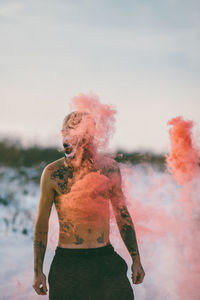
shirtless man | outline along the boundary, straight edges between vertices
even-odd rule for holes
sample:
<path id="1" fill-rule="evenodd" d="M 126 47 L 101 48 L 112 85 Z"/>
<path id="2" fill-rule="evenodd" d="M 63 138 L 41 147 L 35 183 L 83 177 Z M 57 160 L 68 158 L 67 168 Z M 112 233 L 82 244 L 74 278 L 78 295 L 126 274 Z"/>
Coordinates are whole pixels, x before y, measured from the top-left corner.
<path id="1" fill-rule="evenodd" d="M 40 184 L 40 198 L 34 234 L 34 278 L 33 287 L 38 295 L 47 295 L 46 277 L 43 271 L 43 262 L 47 244 L 48 232 L 48 223 L 52 206 L 54 202 L 57 211 L 59 222 L 59 240 L 48 276 L 49 290 L 49 300 L 56 300 L 134 300 L 133 290 L 127 277 L 128 267 L 124 259 L 116 253 L 109 239 L 110 226 L 109 225 L 110 217 L 109 202 L 111 204 L 121 236 L 132 258 L 132 280 L 134 284 L 141 284 L 145 275 L 141 262 L 133 222 L 127 209 L 124 196 L 121 187 L 121 179 L 120 170 L 115 160 L 97 152 L 93 142 L 92 125 L 87 122 L 85 129 L 83 120 L 88 118 L 90 114 L 76 111 L 65 117 L 62 130 L 65 156 L 46 166 L 43 171 Z"/>

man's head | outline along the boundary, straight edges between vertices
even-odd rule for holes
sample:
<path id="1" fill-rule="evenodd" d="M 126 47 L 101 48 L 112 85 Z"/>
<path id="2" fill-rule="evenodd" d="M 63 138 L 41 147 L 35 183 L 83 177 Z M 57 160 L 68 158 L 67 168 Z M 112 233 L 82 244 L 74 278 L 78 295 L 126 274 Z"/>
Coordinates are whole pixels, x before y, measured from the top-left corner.
<path id="1" fill-rule="evenodd" d="M 82 111 L 74 111 L 66 116 L 63 121 L 62 129 L 61 131 L 63 139 L 63 144 L 65 152 L 65 156 L 68 157 L 73 157 L 78 148 L 82 147 L 86 147 L 90 144 L 92 143 L 95 133 L 95 122 L 93 117 L 88 112 Z"/>

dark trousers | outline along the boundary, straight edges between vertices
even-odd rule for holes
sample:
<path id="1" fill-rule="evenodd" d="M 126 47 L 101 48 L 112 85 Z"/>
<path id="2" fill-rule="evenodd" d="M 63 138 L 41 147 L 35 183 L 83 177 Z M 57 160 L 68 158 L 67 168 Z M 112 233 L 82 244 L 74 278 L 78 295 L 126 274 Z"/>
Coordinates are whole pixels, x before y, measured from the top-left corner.
<path id="1" fill-rule="evenodd" d="M 52 300 L 134 300 L 134 295 L 133 290 L 127 276 L 128 267 L 124 259 L 116 252 L 111 244 L 99 248 L 77 249 L 70 249 L 58 247 L 56 248 L 54 257 L 51 264 L 48 276 L 49 290 L 49 299 Z"/>

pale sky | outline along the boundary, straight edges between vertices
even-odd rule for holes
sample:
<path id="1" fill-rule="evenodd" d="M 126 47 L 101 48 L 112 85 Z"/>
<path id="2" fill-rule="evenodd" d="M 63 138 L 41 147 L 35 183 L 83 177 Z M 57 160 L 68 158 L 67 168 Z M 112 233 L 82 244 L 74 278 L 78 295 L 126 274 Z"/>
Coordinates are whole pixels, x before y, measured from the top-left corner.
<path id="1" fill-rule="evenodd" d="M 101 102 L 115 105 L 118 111 L 116 121 L 116 131 L 111 144 L 112 149 L 122 148 L 130 151 L 145 150 L 153 150 L 157 152 L 164 152 L 169 151 L 169 139 L 167 121 L 174 117 L 181 115 L 196 122 L 196 128 L 200 130 L 200 0 L 167 0 L 163 1 L 145 0 L 132 1 L 122 0 L 20 0 L 0 0 L 0 99 L 1 103 L 0 116 L 0 133 L 2 138 L 7 135 L 21 137 L 25 143 L 36 141 L 46 145 L 58 144 L 57 134 L 60 128 L 64 116 L 69 113 L 69 102 L 73 96 L 91 91 L 99 96 Z"/>

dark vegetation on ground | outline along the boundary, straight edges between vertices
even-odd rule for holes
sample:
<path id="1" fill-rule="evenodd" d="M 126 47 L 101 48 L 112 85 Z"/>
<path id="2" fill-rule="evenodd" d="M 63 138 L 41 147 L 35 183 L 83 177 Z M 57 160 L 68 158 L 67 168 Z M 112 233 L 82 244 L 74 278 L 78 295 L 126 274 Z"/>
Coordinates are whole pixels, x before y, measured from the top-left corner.
<path id="1" fill-rule="evenodd" d="M 163 154 L 155 154 L 151 152 L 128 152 L 130 153 L 125 152 L 122 150 L 118 150 L 116 153 L 117 155 L 115 159 L 118 162 L 126 163 L 128 162 L 132 165 L 142 164 L 147 163 L 152 165 L 153 166 L 157 167 L 158 170 L 163 171 L 166 169 L 165 164 L 165 155 Z"/>
<path id="2" fill-rule="evenodd" d="M 8 139 L 3 139 L 5 140 L 0 140 L 0 165 L 7 166 L 15 168 L 23 166 L 26 167 L 33 167 L 41 165 L 43 166 L 53 161 L 62 157 L 63 153 L 59 152 L 56 148 L 50 147 L 42 147 L 39 145 L 34 145 L 27 147 L 23 147 L 20 141 L 16 139 L 16 141 Z"/>
<path id="3" fill-rule="evenodd" d="M 42 168 L 49 163 L 62 157 L 63 157 L 63 152 L 59 152 L 55 147 L 43 147 L 39 145 L 33 145 L 28 147 L 24 147 L 19 140 L 4 139 L 0 141 L 0 166 L 7 166 L 15 168 L 24 167 L 37 167 Z M 135 165 L 143 163 L 149 163 L 155 166 L 162 171 L 165 169 L 165 156 L 162 154 L 158 155 L 151 152 L 130 152 L 128 153 L 123 150 L 119 150 L 113 155 L 117 155 L 116 156 L 115 160 L 122 163 L 128 162 L 132 165 Z"/>

